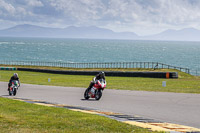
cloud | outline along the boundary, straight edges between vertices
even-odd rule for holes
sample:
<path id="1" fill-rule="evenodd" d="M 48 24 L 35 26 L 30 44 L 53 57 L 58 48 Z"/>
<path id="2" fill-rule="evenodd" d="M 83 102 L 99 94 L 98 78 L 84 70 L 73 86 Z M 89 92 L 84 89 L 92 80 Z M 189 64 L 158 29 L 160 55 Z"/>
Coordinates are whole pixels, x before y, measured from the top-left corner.
<path id="1" fill-rule="evenodd" d="M 100 0 L 94 0 L 96 1 L 90 0 L 67 0 L 69 1 L 61 0 L 50 0 L 50 2 L 51 6 L 55 8 L 57 11 L 61 12 L 64 16 L 68 16 L 72 19 L 79 20 L 77 21 L 94 20 L 98 19 L 97 20 L 101 17 L 101 13 L 103 12 L 104 8 L 104 6 Z"/>
<path id="2" fill-rule="evenodd" d="M 31 0 L 28 2 L 24 1 L 25 4 L 23 6 L 23 0 L 19 4 L 14 1 L 15 0 L 10 0 L 6 1 L 0 0 L 0 19 L 2 20 L 9 21 L 7 20 L 19 22 L 22 21 L 32 21 L 31 18 L 31 17 L 35 16 L 33 12 L 32 11 L 31 7 L 39 6 L 39 3 L 35 4 L 33 0 Z"/>
<path id="3" fill-rule="evenodd" d="M 109 20 L 107 21 L 117 20 L 115 21 L 120 21 L 122 25 L 121 24 L 122 29 L 134 29 L 131 31 L 135 31 L 140 32 L 144 35 L 144 31 L 150 30 L 147 32 L 152 33 L 152 31 L 159 32 L 166 29 L 171 28 L 179 28 L 192 27 L 196 26 L 196 28 L 200 28 L 199 22 L 200 20 L 200 2 L 196 0 L 192 1 L 188 0 L 161 0 L 163 1 L 157 0 L 150 0 L 152 1 L 144 0 L 133 0 L 135 1 L 127 0 L 110 0 L 109 7 L 110 7 L 107 11 L 108 17 L 113 20 Z M 111 29 L 114 29 L 113 25 Z"/>
<path id="4" fill-rule="evenodd" d="M 9 13 L 10 14 L 14 14 L 15 10 L 15 9 L 12 4 L 6 3 L 5 1 L 1 0 L 0 1 L 0 15 L 5 15 Z"/>
<path id="5" fill-rule="evenodd" d="M 43 5 L 41 1 L 37 0 L 26 0 L 28 6 L 38 7 L 42 7 Z"/>
<path id="6" fill-rule="evenodd" d="M 108 0 L 44 0 L 0 0 L 0 24 L 3 24 L 3 21 L 7 22 L 10 21 L 10 24 L 15 23 L 26 23 L 49 26 L 61 27 L 65 27 L 70 25 L 85 26 L 93 25 L 102 27 L 109 28 L 116 31 L 134 31 L 141 34 L 146 34 L 154 32 L 158 32 L 166 29 L 173 28 L 175 29 L 189 27 L 193 27 L 200 28 L 200 23 L 199 25 L 200 17 L 200 0 Z"/>
<path id="7" fill-rule="evenodd" d="M 192 1 L 186 0 L 175 0 L 177 1 L 171 0 L 161 0 L 163 1 L 155 0 L 148 1 L 142 0 L 144 1 L 138 0 L 133 0 L 135 1 L 127 0 L 110 0 L 110 4 L 109 2 L 110 7 L 107 12 L 110 16 L 115 18 L 119 20 L 123 20 L 128 22 L 132 21 L 149 22 L 154 23 L 152 22 L 160 23 L 158 22 L 169 24 L 178 24 L 187 21 L 188 21 L 188 19 L 194 20 L 192 19 L 199 19 L 199 13 L 200 9 L 198 8 L 200 4 L 196 1 L 190 2 Z"/>

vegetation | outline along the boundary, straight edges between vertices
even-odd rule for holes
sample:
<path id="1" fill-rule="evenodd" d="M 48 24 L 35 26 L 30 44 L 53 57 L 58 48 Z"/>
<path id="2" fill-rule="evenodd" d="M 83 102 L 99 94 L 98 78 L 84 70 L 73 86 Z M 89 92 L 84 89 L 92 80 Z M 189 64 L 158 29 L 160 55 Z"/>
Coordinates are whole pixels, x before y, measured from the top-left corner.
<path id="1" fill-rule="evenodd" d="M 36 133 L 53 132 L 57 133 L 62 132 L 71 133 L 69 132 L 80 133 L 84 133 L 93 132 L 97 133 L 112 132 L 119 132 L 128 133 L 132 132 L 137 133 L 142 132 L 143 133 L 149 132 L 148 130 L 116 121 L 102 116 L 95 115 L 72 111 L 62 108 L 49 107 L 37 105 L 32 104 L 13 100 L 4 98 L 0 98 L 0 132 L 3 133 L 23 133 L 32 132 Z"/>
<path id="2" fill-rule="evenodd" d="M 175 71 L 179 73 L 179 78 L 177 79 L 166 79 L 152 78 L 120 77 L 112 77 L 108 76 L 106 77 L 107 83 L 107 89 L 113 89 L 130 90 L 151 91 L 167 92 L 188 93 L 200 93 L 200 78 L 188 74 L 177 70 L 162 69 L 155 70 L 156 71 Z M 17 72 L 19 75 L 22 83 L 34 84 L 45 85 L 61 86 L 76 87 L 81 87 L 85 88 L 88 87 L 89 83 L 93 77 L 94 76 L 72 75 L 52 74 L 35 72 L 15 71 L 0 71 L 0 81 L 5 81 L 7 82 L 14 72 Z M 147 69 L 72 69 L 60 68 L 56 68 L 54 69 L 65 70 L 83 70 L 88 71 L 86 70 L 101 71 L 150 71 Z M 166 81 L 166 87 L 163 87 L 162 84 L 163 81 Z M 52 67 L 38 67 L 40 68 L 44 68 L 53 69 Z M 52 82 L 48 82 L 48 78 L 50 78 Z"/>
<path id="3" fill-rule="evenodd" d="M 100 116 L 94 115 L 71 111 L 67 109 L 58 108 L 41 106 L 3 98 L 0 98 L 0 131 L 5 133 L 10 132 L 18 132 L 22 133 L 29 132 L 38 132 L 36 133 L 45 132 L 98 132 L 148 132 L 148 130 L 129 125 L 107 118 Z M 108 85 L 107 84 L 107 89 L 137 90 L 148 91 L 172 92 L 185 93 L 200 93 L 200 78 L 175 70 L 169 70 L 179 72 L 179 79 L 169 79 L 147 78 L 123 77 L 106 77 Z M 0 70 L 0 81 L 8 82 L 11 76 L 16 72 L 19 74 L 21 82 L 24 83 L 44 85 L 64 86 L 73 87 L 88 87 L 89 83 L 93 76 L 71 75 L 54 74 L 34 72 L 19 71 L 10 71 Z M 150 70 L 144 69 L 81 69 L 77 69 L 80 70 L 109 71 L 148 71 Z M 162 81 L 167 81 L 167 87 L 162 87 Z M 69 70 L 75 70 L 73 69 L 54 68 L 56 69 Z M 168 70 L 162 69 L 157 70 L 158 71 L 170 71 Z M 47 82 L 50 77 L 51 82 Z M 50 69 L 55 69 L 53 68 L 47 67 Z"/>

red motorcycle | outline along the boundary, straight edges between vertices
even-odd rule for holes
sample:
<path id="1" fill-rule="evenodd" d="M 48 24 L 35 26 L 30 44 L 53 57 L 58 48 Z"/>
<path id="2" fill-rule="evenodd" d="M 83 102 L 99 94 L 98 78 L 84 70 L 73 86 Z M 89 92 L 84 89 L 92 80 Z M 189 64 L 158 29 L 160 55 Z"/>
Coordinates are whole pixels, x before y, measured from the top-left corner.
<path id="1" fill-rule="evenodd" d="M 101 98 L 102 94 L 102 92 L 106 86 L 106 81 L 103 79 L 99 79 L 101 80 L 97 80 L 97 81 L 93 86 L 91 89 L 86 89 L 84 95 L 84 97 L 85 99 L 94 98 L 97 100 L 99 100 Z"/>

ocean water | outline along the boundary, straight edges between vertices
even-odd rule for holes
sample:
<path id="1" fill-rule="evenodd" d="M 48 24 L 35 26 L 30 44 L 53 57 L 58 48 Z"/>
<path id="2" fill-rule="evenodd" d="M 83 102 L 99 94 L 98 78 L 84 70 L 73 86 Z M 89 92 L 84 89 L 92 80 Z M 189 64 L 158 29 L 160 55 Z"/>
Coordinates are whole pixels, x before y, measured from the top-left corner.
<path id="1" fill-rule="evenodd" d="M 65 62 L 159 62 L 171 65 L 182 67 L 186 67 L 195 70 L 200 70 L 200 42 L 189 42 L 167 41 L 144 41 L 122 40 L 110 40 L 72 39 L 61 39 L 39 38 L 0 38 L 0 61 L 50 61 L 54 62 L 58 61 Z"/>

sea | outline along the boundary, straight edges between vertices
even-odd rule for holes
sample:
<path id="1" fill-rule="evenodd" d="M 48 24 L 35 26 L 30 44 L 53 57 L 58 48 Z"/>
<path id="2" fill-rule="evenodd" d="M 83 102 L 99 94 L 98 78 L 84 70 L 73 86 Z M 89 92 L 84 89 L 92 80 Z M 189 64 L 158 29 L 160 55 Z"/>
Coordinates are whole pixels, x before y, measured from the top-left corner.
<path id="1" fill-rule="evenodd" d="M 158 62 L 180 67 L 184 67 L 195 70 L 200 70 L 200 42 L 169 41 L 159 41 L 137 40 L 113 40 L 91 39 L 78 39 L 44 38 L 20 38 L 0 37 L 0 61 L 33 61 L 70 62 L 81 63 L 88 62 L 86 63 L 95 62 Z"/>

